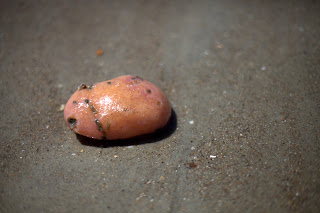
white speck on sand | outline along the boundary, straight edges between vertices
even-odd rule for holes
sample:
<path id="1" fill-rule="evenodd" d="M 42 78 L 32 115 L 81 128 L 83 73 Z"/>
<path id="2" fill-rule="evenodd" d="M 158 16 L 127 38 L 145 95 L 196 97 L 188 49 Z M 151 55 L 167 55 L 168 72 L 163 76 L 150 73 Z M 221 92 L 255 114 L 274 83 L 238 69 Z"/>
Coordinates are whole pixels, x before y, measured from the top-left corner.
<path id="1" fill-rule="evenodd" d="M 55 86 L 58 88 L 62 88 L 63 86 L 63 84 L 60 84 L 60 83 Z"/>
<path id="2" fill-rule="evenodd" d="M 194 124 L 194 121 L 192 120 L 188 122 L 190 123 L 188 124 Z"/>
<path id="3" fill-rule="evenodd" d="M 61 104 L 58 110 L 60 112 L 62 112 L 64 110 L 65 106 L 65 104 Z"/>

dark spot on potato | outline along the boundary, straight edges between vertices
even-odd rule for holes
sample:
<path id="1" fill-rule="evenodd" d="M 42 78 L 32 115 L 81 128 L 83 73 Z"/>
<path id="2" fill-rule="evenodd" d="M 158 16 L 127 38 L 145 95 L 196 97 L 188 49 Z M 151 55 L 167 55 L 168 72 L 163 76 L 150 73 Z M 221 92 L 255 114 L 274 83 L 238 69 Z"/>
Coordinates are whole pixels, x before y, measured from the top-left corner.
<path id="1" fill-rule="evenodd" d="M 78 88 L 78 90 L 87 89 L 89 87 L 85 84 L 81 84 Z"/>
<path id="2" fill-rule="evenodd" d="M 77 121 L 75 118 L 69 118 L 67 119 L 68 123 L 72 126 L 75 126 Z"/>
<path id="3" fill-rule="evenodd" d="M 160 106 L 161 104 L 161 102 L 159 101 L 157 101 L 157 105 Z"/>
<path id="4" fill-rule="evenodd" d="M 143 81 L 143 79 L 141 77 L 137 76 L 133 77 L 132 80 L 134 80 L 139 79 Z"/>
<path id="5" fill-rule="evenodd" d="M 106 83 L 110 85 L 111 83 L 113 83 L 109 81 L 109 82 Z"/>
<path id="6" fill-rule="evenodd" d="M 148 91 L 146 92 L 151 93 L 151 90 L 149 89 L 146 90 Z"/>
<path id="7" fill-rule="evenodd" d="M 73 101 L 73 104 L 77 104 L 77 101 Z"/>
<path id="8" fill-rule="evenodd" d="M 84 99 L 86 100 L 84 102 L 88 104 L 91 111 L 95 114 L 99 113 L 97 111 L 93 106 L 88 99 Z"/>
<path id="9" fill-rule="evenodd" d="M 97 113 L 97 110 L 92 106 L 93 105 L 89 103 L 89 107 L 91 111 L 95 114 Z"/>
<path id="10" fill-rule="evenodd" d="M 123 111 L 125 111 L 125 112 L 129 110 L 126 108 L 124 108 Z"/>
<path id="11" fill-rule="evenodd" d="M 97 126 L 98 130 L 102 132 L 103 134 L 103 139 L 107 139 L 106 133 L 103 128 L 102 125 L 98 119 L 95 119 L 95 123 Z M 109 122 L 107 122 L 107 130 L 109 130 L 110 126 Z"/>
<path id="12" fill-rule="evenodd" d="M 97 126 L 98 130 L 104 133 L 104 131 L 101 124 L 98 119 L 95 119 L 95 122 Z"/>

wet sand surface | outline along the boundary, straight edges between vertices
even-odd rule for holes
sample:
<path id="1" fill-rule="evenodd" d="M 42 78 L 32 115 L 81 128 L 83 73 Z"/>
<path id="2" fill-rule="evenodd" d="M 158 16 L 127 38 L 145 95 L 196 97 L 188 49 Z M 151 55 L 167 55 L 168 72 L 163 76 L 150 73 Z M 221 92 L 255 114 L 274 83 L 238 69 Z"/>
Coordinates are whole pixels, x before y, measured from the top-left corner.
<path id="1" fill-rule="evenodd" d="M 320 206 L 320 39 L 320 5 L 318 1 L 208 1 L 70 1 L 0 1 L 0 92 L 1 98 L 0 139 L 0 212 L 320 212 Z M 92 84 L 126 74 L 138 75 L 158 85 L 169 98 L 174 114 L 167 127 L 154 134 L 128 140 L 116 141 L 96 141 L 75 135 L 63 121 L 63 106 L 81 83 Z"/>

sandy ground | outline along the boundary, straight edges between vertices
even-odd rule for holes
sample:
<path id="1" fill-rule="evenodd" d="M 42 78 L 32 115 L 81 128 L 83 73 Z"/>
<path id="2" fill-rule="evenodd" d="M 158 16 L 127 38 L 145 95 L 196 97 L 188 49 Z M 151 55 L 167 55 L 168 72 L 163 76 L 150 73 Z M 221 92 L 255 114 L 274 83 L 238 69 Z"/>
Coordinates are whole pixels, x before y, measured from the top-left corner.
<path id="1" fill-rule="evenodd" d="M 4 1 L 0 1 L 0 33 L 1 117 L 0 140 L 0 212 L 228 212 L 320 212 L 320 141 L 319 137 L 320 115 L 320 6 L 319 1 L 229 1 L 141 1 Z M 93 141 L 78 137 L 65 126 L 61 107 L 81 83 L 92 84 L 125 74 L 138 75 L 158 85 L 168 96 L 175 114 L 166 130 L 154 135 L 123 141 Z M 100 56 L 95 55 L 99 48 L 105 53 Z"/>

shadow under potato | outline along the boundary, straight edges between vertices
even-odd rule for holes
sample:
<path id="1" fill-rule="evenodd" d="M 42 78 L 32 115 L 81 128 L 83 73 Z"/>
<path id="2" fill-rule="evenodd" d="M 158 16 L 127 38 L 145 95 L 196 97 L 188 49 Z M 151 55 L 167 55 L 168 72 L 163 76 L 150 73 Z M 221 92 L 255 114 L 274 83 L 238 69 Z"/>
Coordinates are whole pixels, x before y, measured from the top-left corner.
<path id="1" fill-rule="evenodd" d="M 153 133 L 139 136 L 132 138 L 127 139 L 111 140 L 99 140 L 90 138 L 77 134 L 77 138 L 83 145 L 90 146 L 101 147 L 105 148 L 117 146 L 124 146 L 137 145 L 149 143 L 153 143 L 164 139 L 168 137 L 174 133 L 177 127 L 177 117 L 175 112 L 172 108 L 171 111 L 171 116 L 167 124 L 162 128 L 157 130 Z"/>

